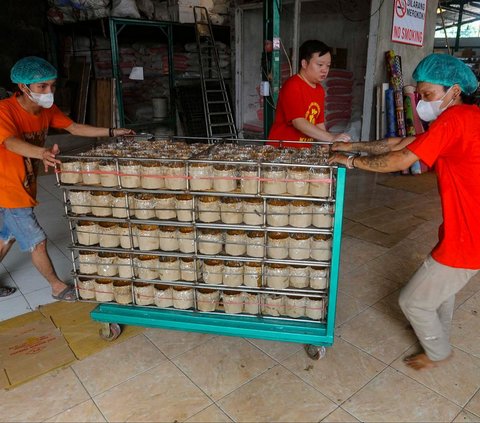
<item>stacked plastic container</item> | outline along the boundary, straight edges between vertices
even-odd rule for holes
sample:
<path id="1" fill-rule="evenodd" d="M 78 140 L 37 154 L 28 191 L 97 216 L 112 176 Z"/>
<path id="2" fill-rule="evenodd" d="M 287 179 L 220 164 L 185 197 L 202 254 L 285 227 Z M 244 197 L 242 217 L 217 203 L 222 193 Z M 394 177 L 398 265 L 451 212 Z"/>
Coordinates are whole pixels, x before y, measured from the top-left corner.
<path id="1" fill-rule="evenodd" d="M 321 144 L 308 149 L 273 148 L 253 141 L 248 145 L 227 142 L 214 144 L 169 139 L 137 142 L 121 141 L 78 154 L 60 157 L 62 163 L 57 172 L 58 182 L 64 192 L 65 210 L 71 228 L 73 272 L 79 298 L 84 301 L 113 302 L 127 306 L 171 308 L 197 312 L 237 314 L 324 322 L 326 318 L 330 280 L 336 168 L 326 165 L 327 152 Z"/>

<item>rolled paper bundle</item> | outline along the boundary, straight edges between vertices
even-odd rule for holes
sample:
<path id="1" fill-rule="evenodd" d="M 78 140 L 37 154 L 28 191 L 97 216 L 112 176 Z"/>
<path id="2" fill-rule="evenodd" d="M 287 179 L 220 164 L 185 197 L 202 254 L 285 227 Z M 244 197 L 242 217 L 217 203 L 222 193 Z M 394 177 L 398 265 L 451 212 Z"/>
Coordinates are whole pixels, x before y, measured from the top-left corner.
<path id="1" fill-rule="evenodd" d="M 393 89 L 390 88 L 385 91 L 386 114 L 387 124 L 387 132 L 384 137 L 396 137 L 396 128 L 395 109 L 394 96 Z"/>

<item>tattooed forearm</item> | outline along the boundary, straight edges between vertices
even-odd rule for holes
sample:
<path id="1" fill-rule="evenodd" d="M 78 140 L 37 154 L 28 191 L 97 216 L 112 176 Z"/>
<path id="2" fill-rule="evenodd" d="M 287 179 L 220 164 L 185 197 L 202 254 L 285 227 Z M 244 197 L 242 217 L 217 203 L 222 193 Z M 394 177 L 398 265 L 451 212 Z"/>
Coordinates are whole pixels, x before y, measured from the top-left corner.
<path id="1" fill-rule="evenodd" d="M 353 150 L 357 152 L 363 152 L 374 155 L 384 154 L 391 151 L 391 147 L 388 143 L 386 138 L 384 140 L 365 142 L 353 143 Z"/>
<path id="2" fill-rule="evenodd" d="M 368 157 L 362 157 L 357 159 L 355 163 L 358 167 L 368 170 L 377 171 L 384 171 L 389 169 L 389 158 L 387 154 L 382 154 L 380 155 L 376 155 Z"/>

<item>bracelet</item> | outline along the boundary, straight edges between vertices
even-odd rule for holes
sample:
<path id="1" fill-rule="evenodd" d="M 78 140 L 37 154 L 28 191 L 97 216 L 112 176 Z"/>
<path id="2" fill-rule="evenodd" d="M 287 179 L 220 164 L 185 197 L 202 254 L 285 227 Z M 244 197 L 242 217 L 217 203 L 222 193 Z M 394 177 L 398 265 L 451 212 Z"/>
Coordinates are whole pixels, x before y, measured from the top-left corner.
<path id="1" fill-rule="evenodd" d="M 353 156 L 352 163 L 351 161 L 352 168 L 356 168 L 355 161 L 358 156 Z"/>
<path id="2" fill-rule="evenodd" d="M 349 169 L 353 169 L 354 167 L 353 161 L 355 157 L 356 156 L 351 155 L 349 156 L 348 157 L 346 163 L 346 168 Z"/>
<path id="3" fill-rule="evenodd" d="M 113 137 L 115 136 L 114 133 L 114 129 L 116 128 L 109 128 L 109 137 Z"/>

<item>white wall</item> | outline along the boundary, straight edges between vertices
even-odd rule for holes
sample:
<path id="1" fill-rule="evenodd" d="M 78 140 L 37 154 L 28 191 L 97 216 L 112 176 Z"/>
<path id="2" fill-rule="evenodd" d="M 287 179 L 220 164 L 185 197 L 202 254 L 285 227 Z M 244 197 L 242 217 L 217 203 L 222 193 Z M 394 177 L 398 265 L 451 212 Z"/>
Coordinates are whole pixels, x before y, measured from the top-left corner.
<path id="1" fill-rule="evenodd" d="M 380 10 L 377 44 L 375 79 L 376 84 L 386 81 L 385 58 L 385 52 L 391 49 L 398 55 L 402 56 L 402 67 L 405 84 L 409 84 L 413 82 L 411 76 L 418 62 L 433 51 L 435 33 L 436 15 L 436 11 L 438 4 L 438 0 L 428 0 L 427 4 L 426 21 L 425 26 L 424 43 L 422 47 L 413 46 L 399 43 L 395 43 L 391 41 L 393 8 L 394 1 L 385 0 Z"/>
<path id="2" fill-rule="evenodd" d="M 360 113 L 363 105 L 364 84 L 366 69 L 369 22 L 368 15 L 370 0 L 357 0 L 353 2 L 361 13 L 354 13 L 350 10 L 341 10 L 337 7 L 338 3 L 325 0 L 314 1 L 302 3 L 301 13 L 300 44 L 309 39 L 319 39 L 331 47 L 347 49 L 347 70 L 352 71 L 355 79 L 353 94 L 353 112 Z M 347 18 L 359 21 L 354 23 Z"/>
<path id="3" fill-rule="evenodd" d="M 362 134 L 362 139 L 372 139 L 375 133 L 374 128 L 374 97 L 375 87 L 384 82 L 388 82 L 387 77 L 385 63 L 385 52 L 392 49 L 396 54 L 401 56 L 402 60 L 402 68 L 404 80 L 404 84 L 413 84 L 412 74 L 419 61 L 432 52 L 434 43 L 436 18 L 436 11 L 438 4 L 438 0 L 427 0 L 427 7 L 424 37 L 424 43 L 422 47 L 392 42 L 391 38 L 394 0 L 372 0 L 371 10 L 375 11 L 381 3 L 381 5 L 378 15 L 371 18 L 370 34 L 375 34 L 376 43 L 370 43 L 368 55 L 370 60 L 375 59 L 367 65 L 367 77 L 371 79 L 366 82 L 365 90 L 364 115 Z"/>

